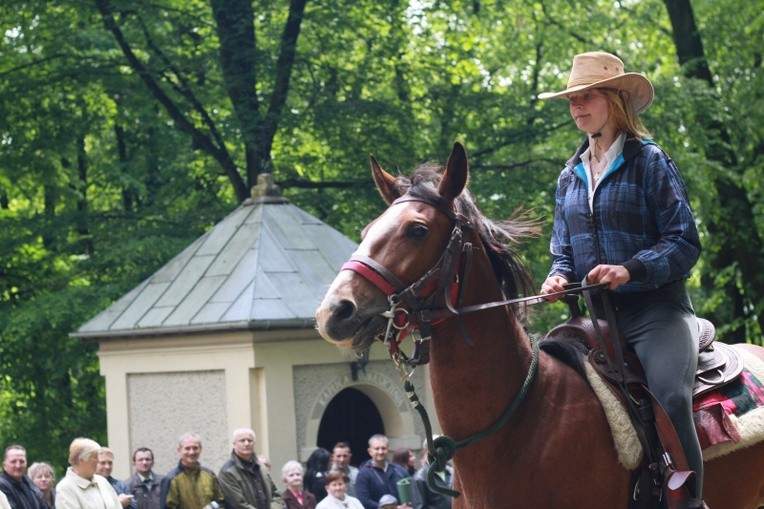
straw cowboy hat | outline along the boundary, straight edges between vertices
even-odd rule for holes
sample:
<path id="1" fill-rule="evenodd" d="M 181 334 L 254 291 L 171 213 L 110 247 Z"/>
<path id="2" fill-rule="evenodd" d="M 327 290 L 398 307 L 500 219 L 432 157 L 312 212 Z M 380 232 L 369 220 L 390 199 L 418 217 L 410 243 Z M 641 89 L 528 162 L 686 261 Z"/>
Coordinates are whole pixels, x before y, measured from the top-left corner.
<path id="1" fill-rule="evenodd" d="M 575 55 L 573 61 L 573 65 L 566 89 L 560 92 L 547 92 L 539 94 L 538 99 L 563 98 L 570 94 L 593 88 L 608 88 L 626 91 L 629 99 L 637 113 L 644 111 L 651 103 L 654 97 L 654 92 L 652 84 L 643 74 L 632 72 L 624 73 L 624 63 L 614 55 L 604 52 L 588 52 Z"/>

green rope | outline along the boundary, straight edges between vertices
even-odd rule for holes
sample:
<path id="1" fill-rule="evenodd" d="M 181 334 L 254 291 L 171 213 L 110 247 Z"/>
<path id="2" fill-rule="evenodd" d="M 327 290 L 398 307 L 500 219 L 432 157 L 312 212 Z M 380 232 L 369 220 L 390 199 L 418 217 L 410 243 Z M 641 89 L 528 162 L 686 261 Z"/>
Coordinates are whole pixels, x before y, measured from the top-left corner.
<path id="1" fill-rule="evenodd" d="M 482 432 L 457 442 L 447 436 L 441 436 L 433 440 L 431 424 L 425 408 L 420 402 L 413 385 L 408 378 L 404 383 L 404 388 L 413 408 L 419 413 L 424 425 L 429 452 L 428 461 L 431 467 L 428 473 L 428 485 L 433 491 L 453 497 L 458 497 L 460 492 L 435 484 L 435 473 L 444 471 L 448 462 L 459 448 L 465 447 L 473 443 L 484 439 L 495 433 L 506 423 L 523 401 L 529 390 L 535 378 L 538 369 L 539 353 L 539 342 L 531 337 L 532 353 L 532 361 L 521 389 L 502 416 L 491 426 Z"/>

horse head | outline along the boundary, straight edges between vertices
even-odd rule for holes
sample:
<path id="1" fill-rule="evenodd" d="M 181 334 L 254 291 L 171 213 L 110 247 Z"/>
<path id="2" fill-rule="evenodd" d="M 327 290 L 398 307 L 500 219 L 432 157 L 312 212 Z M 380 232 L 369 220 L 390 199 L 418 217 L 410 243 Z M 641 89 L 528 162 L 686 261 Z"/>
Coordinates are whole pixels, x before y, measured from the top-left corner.
<path id="1" fill-rule="evenodd" d="M 402 177 L 396 177 L 385 171 L 375 157 L 371 156 L 372 177 L 383 199 L 390 207 L 362 230 L 362 240 L 351 260 L 364 260 L 363 265 L 372 267 L 364 274 L 364 270 L 354 270 L 351 264 L 346 264 L 333 282 L 316 314 L 319 333 L 327 340 L 342 347 L 365 351 L 380 334 L 389 320 L 383 315 L 390 309 L 390 295 L 409 287 L 416 282 L 434 266 L 447 246 L 454 224 L 454 201 L 465 188 L 469 173 L 466 152 L 461 144 L 455 143 L 442 176 L 431 167 L 429 171 L 422 171 L 410 181 Z"/>
<path id="2" fill-rule="evenodd" d="M 466 153 L 461 143 L 455 143 L 445 168 L 425 165 L 416 170 L 410 179 L 392 176 L 382 168 L 375 157 L 370 157 L 373 180 L 388 208 L 363 229 L 361 243 L 332 284 L 316 313 L 318 331 L 326 340 L 342 347 L 363 351 L 376 339 L 388 340 L 391 320 L 396 329 L 411 327 L 421 330 L 432 325 L 415 312 L 437 313 L 443 316 L 454 312 L 453 305 L 457 300 L 466 298 L 467 289 L 457 287 L 462 276 L 474 263 L 483 265 L 496 289 L 492 297 L 498 299 L 508 292 L 514 294 L 517 288 L 514 269 L 520 268 L 508 254 L 507 248 L 498 244 L 498 239 L 513 237 L 509 222 L 499 226 L 487 220 L 477 210 L 471 197 L 465 189 L 469 178 L 469 167 Z M 496 277 L 491 268 L 504 266 L 505 277 Z M 524 227 L 515 225 L 512 232 L 519 234 L 527 233 Z M 480 291 L 485 298 L 492 295 L 484 283 Z"/>

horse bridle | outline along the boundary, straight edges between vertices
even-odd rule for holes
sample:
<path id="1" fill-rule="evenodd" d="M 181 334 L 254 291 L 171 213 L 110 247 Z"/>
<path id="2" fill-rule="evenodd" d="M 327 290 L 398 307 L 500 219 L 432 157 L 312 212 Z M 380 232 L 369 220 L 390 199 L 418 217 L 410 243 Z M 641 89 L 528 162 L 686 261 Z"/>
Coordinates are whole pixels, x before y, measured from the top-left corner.
<path id="1" fill-rule="evenodd" d="M 432 327 L 449 317 L 462 314 L 457 308 L 469 269 L 473 247 L 471 242 L 465 242 L 465 231 L 474 227 L 464 216 L 424 197 L 405 195 L 392 202 L 391 206 L 400 203 L 414 201 L 425 203 L 434 207 L 449 218 L 454 223 L 449 240 L 442 254 L 432 267 L 416 281 L 408 286 L 384 266 L 368 256 L 355 254 L 342 266 L 342 270 L 350 270 L 362 276 L 386 296 L 390 307 L 380 315 L 388 321 L 385 330 L 377 338 L 387 345 L 391 357 L 403 375 L 406 366 L 414 367 L 429 362 L 429 341 L 432 335 Z M 415 348 L 411 359 L 398 347 L 409 332 L 419 330 L 420 338 L 414 341 Z M 441 293 L 445 295 L 446 308 L 435 308 L 436 300 Z M 465 335 L 466 330 L 460 320 L 460 328 Z M 466 334 L 467 341 L 472 342 Z"/>

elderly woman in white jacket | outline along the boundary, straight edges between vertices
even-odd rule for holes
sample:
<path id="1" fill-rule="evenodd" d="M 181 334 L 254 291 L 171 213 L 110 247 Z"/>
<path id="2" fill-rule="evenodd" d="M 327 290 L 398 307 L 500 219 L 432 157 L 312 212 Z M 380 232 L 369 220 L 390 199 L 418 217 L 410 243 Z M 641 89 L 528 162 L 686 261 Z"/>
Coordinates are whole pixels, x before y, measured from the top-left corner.
<path id="1" fill-rule="evenodd" d="M 70 444 L 69 465 L 65 477 L 57 484 L 55 505 L 56 509 L 123 509 L 115 491 L 106 478 L 95 473 L 97 465 L 100 446 L 97 442 L 86 438 L 77 438 Z"/>
<path id="2" fill-rule="evenodd" d="M 8 500 L 6 495 L 1 490 L 0 493 L 0 509 L 11 509 L 10 504 Z"/>

